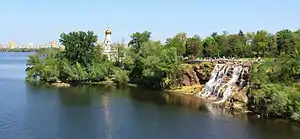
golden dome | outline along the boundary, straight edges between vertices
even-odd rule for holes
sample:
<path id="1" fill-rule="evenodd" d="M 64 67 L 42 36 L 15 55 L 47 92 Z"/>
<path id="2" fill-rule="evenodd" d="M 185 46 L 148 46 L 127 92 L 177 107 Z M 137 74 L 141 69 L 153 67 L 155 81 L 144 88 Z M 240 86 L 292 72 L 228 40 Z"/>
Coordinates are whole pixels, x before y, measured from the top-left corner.
<path id="1" fill-rule="evenodd" d="M 111 30 L 110 29 L 106 29 L 105 34 L 111 34 Z"/>

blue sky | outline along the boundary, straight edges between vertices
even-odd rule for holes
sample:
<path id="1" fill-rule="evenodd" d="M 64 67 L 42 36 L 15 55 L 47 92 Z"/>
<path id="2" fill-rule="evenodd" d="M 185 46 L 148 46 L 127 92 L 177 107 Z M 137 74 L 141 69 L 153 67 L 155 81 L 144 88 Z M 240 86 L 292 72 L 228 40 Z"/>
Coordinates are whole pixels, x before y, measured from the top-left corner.
<path id="1" fill-rule="evenodd" d="M 104 30 L 110 23 L 113 35 L 112 39 L 119 42 L 123 38 L 128 40 L 130 34 L 134 32 L 147 30 L 152 32 L 152 38 L 156 40 L 160 40 L 164 42 L 166 38 L 174 36 L 177 32 L 185 32 L 189 35 L 199 34 L 202 38 L 215 31 L 221 33 L 224 29 L 230 33 L 234 33 L 241 29 L 245 32 L 263 29 L 273 32 L 286 28 L 293 30 L 300 28 L 300 0 L 150 0 L 146 1 L 142 0 L 0 0 L 0 44 L 6 44 L 11 40 L 21 43 L 26 43 L 30 42 L 37 43 L 46 43 L 58 39 L 61 32 L 67 32 L 75 30 L 91 30 L 98 34 L 99 39 L 103 41 L 104 35 Z"/>

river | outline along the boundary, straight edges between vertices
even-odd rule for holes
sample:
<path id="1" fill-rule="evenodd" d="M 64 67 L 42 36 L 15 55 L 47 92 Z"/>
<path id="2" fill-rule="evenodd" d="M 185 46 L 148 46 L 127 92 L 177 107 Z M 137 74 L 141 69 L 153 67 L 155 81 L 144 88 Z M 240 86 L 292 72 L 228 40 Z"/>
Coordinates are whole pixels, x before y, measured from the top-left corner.
<path id="1" fill-rule="evenodd" d="M 167 93 L 163 93 L 147 90 L 127 88 L 123 89 L 108 88 L 96 86 L 88 87 L 89 86 L 74 87 L 62 89 L 27 84 L 24 79 L 25 78 L 26 58 L 29 53 L 0 53 L 0 139 L 221 139 L 300 139 L 300 127 L 299 123 L 293 123 L 282 120 L 266 120 L 253 118 L 245 116 L 240 117 L 236 117 L 225 115 L 216 108 L 211 112 L 199 110 L 200 100 L 185 96 L 171 95 Z"/>

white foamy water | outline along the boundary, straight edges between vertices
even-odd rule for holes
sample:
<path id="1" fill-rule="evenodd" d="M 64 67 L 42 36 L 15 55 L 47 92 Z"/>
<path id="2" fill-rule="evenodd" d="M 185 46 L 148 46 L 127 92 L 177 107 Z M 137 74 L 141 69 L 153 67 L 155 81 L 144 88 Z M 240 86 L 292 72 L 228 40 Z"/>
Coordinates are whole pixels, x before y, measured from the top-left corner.
<path id="1" fill-rule="evenodd" d="M 211 76 L 210 80 L 206 83 L 204 87 L 197 95 L 203 97 L 207 98 L 217 103 L 221 103 L 226 101 L 231 95 L 232 91 L 237 89 L 238 88 L 243 87 L 243 85 L 241 81 L 243 80 L 243 74 L 246 69 L 244 67 L 236 65 L 228 64 L 217 64 L 213 70 Z M 241 82 L 238 85 L 237 82 Z"/>

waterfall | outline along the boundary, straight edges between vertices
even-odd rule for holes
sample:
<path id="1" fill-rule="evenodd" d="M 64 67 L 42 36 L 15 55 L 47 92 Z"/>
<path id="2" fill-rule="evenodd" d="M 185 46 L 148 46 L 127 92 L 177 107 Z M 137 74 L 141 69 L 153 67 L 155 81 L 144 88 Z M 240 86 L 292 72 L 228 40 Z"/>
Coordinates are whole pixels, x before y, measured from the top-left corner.
<path id="1" fill-rule="evenodd" d="M 238 66 L 237 68 L 236 66 L 233 70 L 232 78 L 227 82 L 229 83 L 226 83 L 227 87 L 223 95 L 223 96 L 222 100 L 218 101 L 217 103 L 218 103 L 226 101 L 227 98 L 231 95 L 231 91 L 233 87 L 239 78 L 240 76 L 241 70 L 242 72 L 242 67 Z"/>
<path id="2" fill-rule="evenodd" d="M 220 70 L 220 65 L 222 64 L 217 64 L 214 68 L 211 75 L 210 80 L 205 84 L 204 88 L 207 88 L 201 91 L 201 92 L 197 94 L 199 96 L 204 93 L 204 91 L 210 90 L 211 86 L 211 82 L 212 84 L 215 80 L 217 75 L 218 75 L 218 71 Z"/>
<path id="3" fill-rule="evenodd" d="M 243 87 L 243 84 L 242 84 L 245 68 L 239 65 L 237 65 L 230 63 L 231 64 L 228 63 L 224 64 L 217 64 L 214 68 L 211 75 L 210 80 L 205 84 L 203 89 L 197 94 L 197 96 L 204 97 L 217 103 L 225 102 L 231 95 L 232 91 L 240 87 Z M 236 82 L 241 81 L 238 83 Z"/>
<path id="4" fill-rule="evenodd" d="M 240 88 L 243 84 L 244 71 L 244 68 L 241 72 L 241 76 L 240 80 L 241 79 L 239 84 Z"/>
<path id="5" fill-rule="evenodd" d="M 206 83 L 204 87 L 205 89 L 202 90 L 198 95 L 206 97 L 210 96 L 210 95 L 216 91 L 218 86 L 222 83 L 223 79 L 225 78 L 230 67 L 230 66 L 223 64 L 217 64 L 214 69 L 211 76 L 210 80 Z"/>

